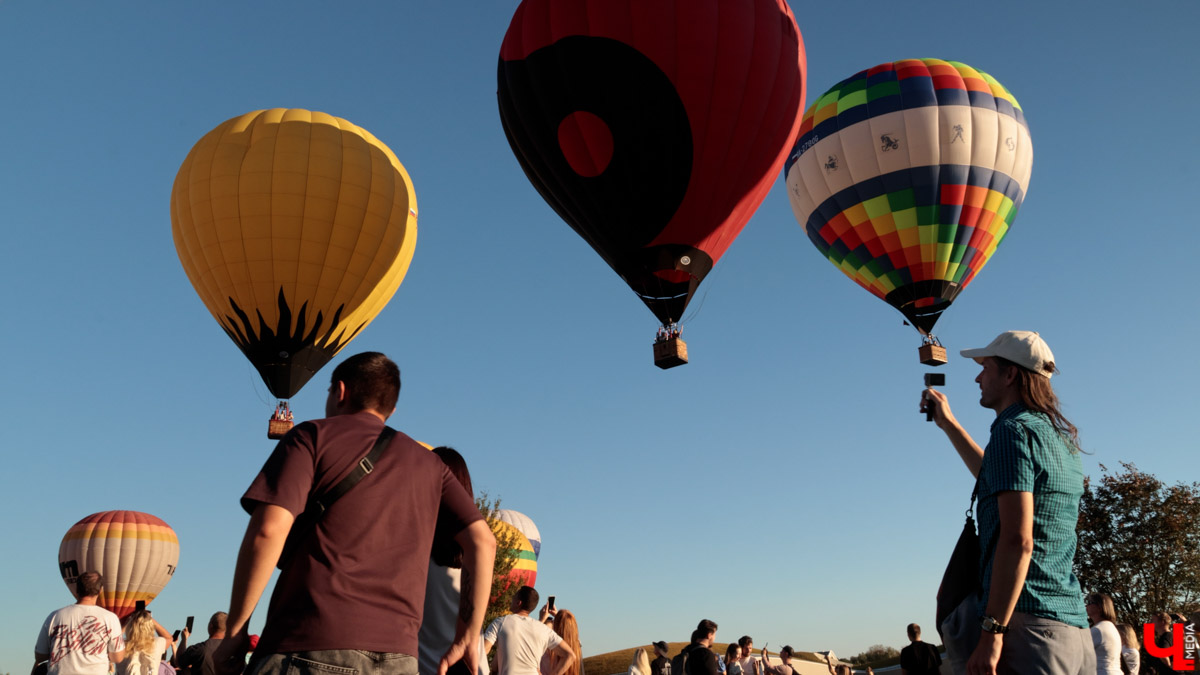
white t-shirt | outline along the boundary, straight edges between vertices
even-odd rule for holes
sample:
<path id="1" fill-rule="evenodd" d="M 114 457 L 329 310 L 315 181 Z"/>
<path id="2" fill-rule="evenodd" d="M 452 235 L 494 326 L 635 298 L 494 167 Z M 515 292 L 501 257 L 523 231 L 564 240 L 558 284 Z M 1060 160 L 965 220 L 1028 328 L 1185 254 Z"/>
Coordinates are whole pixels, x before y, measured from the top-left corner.
<path id="1" fill-rule="evenodd" d="M 125 659 L 117 666 L 117 672 L 121 675 L 157 675 L 162 656 L 166 649 L 166 640 L 160 636 L 155 638 L 151 653 L 127 651 Z"/>
<path id="2" fill-rule="evenodd" d="M 438 566 L 431 560 L 429 565 L 422 623 L 419 632 L 419 648 L 418 663 L 420 675 L 436 675 L 442 657 L 453 643 L 460 604 L 461 569 Z M 482 653 L 483 643 L 482 638 L 479 642 L 480 653 L 478 675 L 490 675 L 486 655 Z"/>
<path id="3" fill-rule="evenodd" d="M 419 648 L 418 663 L 420 675 L 436 675 L 440 660 L 453 642 L 460 602 L 461 569 L 438 566 L 431 560 L 429 565 L 422 620 L 419 632 Z"/>
<path id="4" fill-rule="evenodd" d="M 50 613 L 38 635 L 35 647 L 36 652 L 50 654 L 49 675 L 108 675 L 109 653 L 124 651 L 124 643 L 120 622 L 115 614 L 98 606 L 74 604 Z"/>
<path id="5" fill-rule="evenodd" d="M 1130 673 L 1137 674 L 1140 668 L 1140 655 L 1139 651 L 1130 647 L 1123 646 L 1121 652 L 1122 658 L 1126 666 Z"/>
<path id="6" fill-rule="evenodd" d="M 496 619 L 488 626 L 483 635 L 483 641 L 497 644 L 497 655 L 495 661 L 495 675 L 538 675 L 540 660 L 545 653 L 559 645 L 563 641 L 554 631 L 536 619 L 527 615 L 511 614 Z"/>
<path id="7" fill-rule="evenodd" d="M 1097 658 L 1098 675 L 1122 675 L 1120 663 L 1122 644 L 1119 633 L 1113 623 L 1105 620 L 1099 622 L 1091 628 L 1092 638 Z"/>
<path id="8" fill-rule="evenodd" d="M 751 654 L 738 660 L 741 666 L 743 675 L 758 675 L 762 671 L 757 659 Z"/>

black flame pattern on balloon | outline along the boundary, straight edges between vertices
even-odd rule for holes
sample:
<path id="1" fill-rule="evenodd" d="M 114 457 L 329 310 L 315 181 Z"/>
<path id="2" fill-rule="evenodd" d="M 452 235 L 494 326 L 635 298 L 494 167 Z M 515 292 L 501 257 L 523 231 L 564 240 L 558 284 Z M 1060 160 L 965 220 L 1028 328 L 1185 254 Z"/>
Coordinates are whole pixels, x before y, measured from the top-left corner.
<path id="1" fill-rule="evenodd" d="M 258 371 L 272 394 L 281 399 L 291 398 L 338 352 L 366 325 L 361 324 L 351 330 L 340 325 L 344 304 L 336 308 L 325 332 L 320 332 L 325 322 L 324 313 L 318 310 L 308 327 L 308 302 L 303 303 L 296 315 L 295 328 L 291 329 L 293 312 L 281 287 L 277 299 L 279 313 L 277 324 L 273 329 L 256 309 L 257 329 L 248 314 L 230 297 L 229 302 L 235 317 L 227 315 L 222 323 L 224 329 Z"/>

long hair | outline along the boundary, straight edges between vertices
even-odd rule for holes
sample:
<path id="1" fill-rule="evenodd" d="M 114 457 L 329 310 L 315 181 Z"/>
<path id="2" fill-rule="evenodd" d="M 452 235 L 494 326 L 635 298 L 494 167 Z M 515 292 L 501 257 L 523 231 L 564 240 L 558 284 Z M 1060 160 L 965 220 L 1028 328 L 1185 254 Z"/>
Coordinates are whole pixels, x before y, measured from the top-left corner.
<path id="1" fill-rule="evenodd" d="M 729 644 L 726 649 L 725 658 L 727 670 L 730 663 L 739 659 L 740 655 L 740 646 L 735 642 Z"/>
<path id="2" fill-rule="evenodd" d="M 1137 633 L 1131 625 L 1122 623 L 1116 626 L 1121 637 L 1123 646 L 1136 650 L 1140 650 L 1140 644 Z"/>
<path id="3" fill-rule="evenodd" d="M 1015 368 L 1018 375 L 1018 384 L 1022 402 L 1027 409 L 1044 415 L 1057 432 L 1077 450 L 1081 449 L 1078 437 L 1078 429 L 1062 413 L 1060 408 L 1061 404 L 1050 383 L 1049 374 L 1059 372 L 1052 361 L 1045 364 L 1046 374 L 1038 374 L 1002 357 L 995 357 L 1001 366 Z"/>
<path id="4" fill-rule="evenodd" d="M 447 446 L 439 446 L 431 451 L 438 456 L 470 496 L 474 499 L 472 483 L 468 469 L 464 459 L 455 449 Z M 434 563 L 442 567 L 461 568 L 463 563 L 463 551 L 460 545 L 452 539 L 446 536 L 437 536 L 432 547 L 431 557 Z M 445 528 L 437 527 L 439 533 L 443 533 Z"/>
<path id="5" fill-rule="evenodd" d="M 126 628 L 126 649 L 131 653 L 153 653 L 157 634 L 154 621 L 150 613 L 144 609 L 133 613 L 129 618 Z"/>
<path id="6" fill-rule="evenodd" d="M 630 675 L 650 675 L 650 663 L 646 651 L 640 647 L 635 650 L 632 662 L 629 669 Z M 577 654 L 577 657 L 581 656 Z"/>
<path id="7" fill-rule="evenodd" d="M 582 662 L 581 645 L 579 638 L 578 624 L 574 615 L 568 610 L 558 610 L 553 623 L 553 629 L 575 654 L 575 659 L 564 675 L 580 675 Z M 561 656 L 552 654 L 552 670 L 557 668 L 557 663 Z"/>
<path id="8" fill-rule="evenodd" d="M 1086 596 L 1085 601 L 1085 605 L 1093 605 L 1098 607 L 1101 620 L 1109 621 L 1116 624 L 1117 619 L 1114 606 L 1112 599 L 1109 595 L 1102 593 L 1091 593 Z"/>

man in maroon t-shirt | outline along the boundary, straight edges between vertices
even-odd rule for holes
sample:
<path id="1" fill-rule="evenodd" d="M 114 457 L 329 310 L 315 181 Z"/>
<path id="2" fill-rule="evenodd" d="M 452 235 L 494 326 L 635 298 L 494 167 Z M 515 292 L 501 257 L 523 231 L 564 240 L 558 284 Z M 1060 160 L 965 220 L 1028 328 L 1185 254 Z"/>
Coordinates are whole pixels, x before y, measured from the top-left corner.
<path id="1" fill-rule="evenodd" d="M 495 539 L 470 497 L 439 458 L 399 431 L 372 464 L 372 470 L 325 511 L 315 524 L 293 535 L 295 546 L 284 563 L 270 602 L 266 622 L 247 674 L 274 675 L 294 668 L 323 670 L 350 669 L 382 675 L 415 675 L 428 564 L 434 536 L 451 537 L 464 548 L 461 605 L 455 640 L 441 662 L 440 673 L 462 658 L 472 673 L 477 670 L 478 642 L 491 584 Z M 240 674 L 248 646 L 248 620 L 272 574 L 296 517 L 305 512 L 310 495 L 321 495 L 352 472 L 373 447 L 397 401 L 400 385 L 399 368 L 383 354 L 370 352 L 350 357 L 334 370 L 326 406 L 327 418 L 298 424 L 280 442 L 240 501 L 251 517 L 237 561 L 225 638 L 213 658 L 218 675 Z"/>

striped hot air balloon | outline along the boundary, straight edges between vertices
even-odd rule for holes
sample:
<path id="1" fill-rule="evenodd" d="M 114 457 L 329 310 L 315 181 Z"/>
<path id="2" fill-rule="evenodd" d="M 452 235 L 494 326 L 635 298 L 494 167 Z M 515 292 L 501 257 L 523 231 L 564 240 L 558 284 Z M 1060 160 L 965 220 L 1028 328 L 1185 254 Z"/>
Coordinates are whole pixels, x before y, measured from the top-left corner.
<path id="1" fill-rule="evenodd" d="M 99 606 L 114 612 L 122 620 L 134 611 L 138 600 L 148 604 L 160 593 L 175 572 L 179 558 L 179 541 L 173 529 L 162 520 L 152 515 L 134 511 L 116 510 L 92 514 L 73 525 L 63 537 L 58 556 L 60 573 L 71 592 L 75 593 L 75 583 L 79 574 L 89 571 L 99 571 L 104 581 Z"/>
<path id="2" fill-rule="evenodd" d="M 937 319 L 978 274 L 1008 232 L 1029 188 L 1033 156 L 1031 137 L 1022 108 L 1012 94 L 994 78 L 963 63 L 933 59 L 912 59 L 878 65 L 841 81 L 818 98 L 803 116 L 799 137 L 784 169 L 793 212 L 820 253 L 860 286 L 898 309 L 929 341 Z"/>
<path id="3" fill-rule="evenodd" d="M 528 516 L 521 512 L 509 509 L 503 509 L 496 511 L 495 516 L 500 520 L 513 526 L 523 534 L 531 543 L 535 559 L 540 556 L 541 540 L 541 535 L 535 523 Z"/>
<path id="4" fill-rule="evenodd" d="M 537 555 L 533 544 L 528 537 L 515 526 L 501 519 L 492 519 L 489 523 L 498 541 L 502 545 L 506 542 L 512 542 L 506 549 L 516 555 L 516 561 L 511 571 L 504 577 L 499 585 L 499 589 L 505 589 L 515 584 L 519 586 L 523 585 L 534 586 L 536 581 L 537 573 Z"/>

